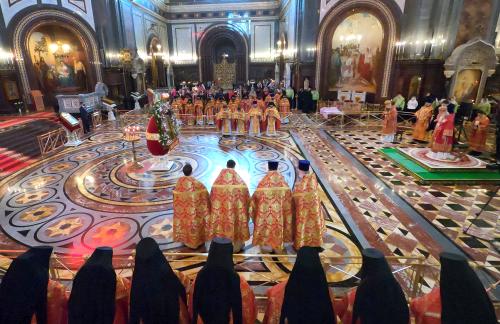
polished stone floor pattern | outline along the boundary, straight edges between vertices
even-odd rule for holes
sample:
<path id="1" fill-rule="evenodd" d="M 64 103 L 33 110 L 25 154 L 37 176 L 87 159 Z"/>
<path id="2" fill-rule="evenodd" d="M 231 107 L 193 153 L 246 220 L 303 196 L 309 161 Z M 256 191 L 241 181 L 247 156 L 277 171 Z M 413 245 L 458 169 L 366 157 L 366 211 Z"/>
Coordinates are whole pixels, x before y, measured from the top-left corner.
<path id="1" fill-rule="evenodd" d="M 222 138 L 213 131 L 184 130 L 180 138 L 180 143 L 167 157 L 174 164 L 169 172 L 134 170 L 129 167 L 132 157 L 130 144 L 121 140 L 122 133 L 109 128 L 92 135 L 84 145 L 75 148 L 68 148 L 57 154 L 42 160 L 6 178 L 1 182 L 0 197 L 0 208 L 6 212 L 0 224 L 3 231 L 0 241 L 0 249 L 23 249 L 23 245 L 27 246 L 51 244 L 69 267 L 81 264 L 81 257 L 88 254 L 97 246 L 106 245 L 113 246 L 116 257 L 125 259 L 131 255 L 136 243 L 143 237 L 150 236 L 156 239 L 165 252 L 193 252 L 172 240 L 172 191 L 184 165 L 189 162 L 194 167 L 194 176 L 204 183 L 209 190 L 214 180 L 229 158 L 237 162 L 236 168 L 253 193 L 259 181 L 266 173 L 268 160 L 280 161 L 279 169 L 292 188 L 295 181 L 297 160 L 304 158 L 287 131 L 279 131 L 279 136 L 271 139 L 264 136 L 257 138 Z M 325 256 L 360 256 L 359 245 L 339 216 L 326 193 L 321 193 L 328 231 L 325 238 Z M 240 271 L 255 284 L 273 282 L 284 278 L 292 266 L 291 259 L 247 257 L 236 262 Z M 359 269 L 359 264 L 341 264 L 328 271 L 329 280 L 340 285 L 348 284 Z M 200 258 L 187 256 L 174 262 L 174 267 L 194 276 L 203 263 Z M 137 160 L 147 166 L 152 157 L 147 150 L 144 137 L 137 146 Z M 251 240 L 245 244 L 244 254 L 260 253 L 259 247 L 252 247 Z M 292 254 L 296 253 L 288 246 L 286 253 Z M 205 252 L 204 246 L 197 252 Z"/>

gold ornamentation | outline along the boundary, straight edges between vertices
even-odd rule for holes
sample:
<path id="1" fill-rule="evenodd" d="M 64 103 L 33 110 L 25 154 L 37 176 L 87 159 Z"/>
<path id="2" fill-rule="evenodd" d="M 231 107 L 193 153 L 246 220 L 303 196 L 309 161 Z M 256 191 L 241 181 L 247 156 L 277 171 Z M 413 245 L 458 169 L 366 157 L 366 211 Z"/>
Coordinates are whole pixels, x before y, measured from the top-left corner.
<path id="1" fill-rule="evenodd" d="M 71 234 L 83 226 L 83 224 L 80 218 L 78 217 L 71 217 L 73 218 L 69 218 L 61 220 L 52 226 L 47 229 L 46 232 L 49 237 L 62 236 L 67 236 Z"/>

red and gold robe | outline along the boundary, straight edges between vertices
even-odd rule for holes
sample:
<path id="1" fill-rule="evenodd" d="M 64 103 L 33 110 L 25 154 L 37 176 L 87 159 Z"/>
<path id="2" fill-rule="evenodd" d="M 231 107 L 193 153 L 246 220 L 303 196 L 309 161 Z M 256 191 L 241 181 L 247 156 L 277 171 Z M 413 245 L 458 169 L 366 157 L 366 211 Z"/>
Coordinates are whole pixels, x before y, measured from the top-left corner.
<path id="1" fill-rule="evenodd" d="M 297 250 L 304 246 L 310 246 L 321 247 L 323 243 L 323 235 L 326 231 L 325 220 L 322 212 L 318 189 L 318 183 L 315 174 L 311 173 L 305 175 L 299 182 L 295 184 L 293 195 L 294 206 L 295 210 L 294 247 Z"/>
<path id="2" fill-rule="evenodd" d="M 195 109 L 193 104 L 188 103 L 188 104 L 185 105 L 185 109 L 184 107 L 186 117 L 187 125 L 192 126 L 196 125 L 195 124 Z"/>
<path id="3" fill-rule="evenodd" d="M 284 299 L 285 292 L 287 281 L 284 281 L 267 290 L 267 297 L 268 297 L 266 310 L 263 322 L 263 324 L 280 324 L 281 311 Z M 342 304 L 334 301 L 334 296 L 331 290 L 329 290 L 330 298 L 332 302 L 332 306 L 336 315 L 338 315 L 342 308 Z M 337 318 L 337 323 L 339 323 L 339 318 Z"/>
<path id="4" fill-rule="evenodd" d="M 238 107 L 239 107 L 239 105 L 237 101 L 236 100 L 234 101 L 230 101 L 228 104 L 229 109 L 231 112 L 232 113 L 236 112 Z"/>
<path id="5" fill-rule="evenodd" d="M 397 110 L 395 106 L 392 106 L 388 111 L 384 112 L 384 118 L 383 123 L 382 134 L 387 135 L 395 134 L 397 131 L 397 114 L 398 114 Z"/>
<path id="6" fill-rule="evenodd" d="M 260 181 L 257 188 L 252 197 L 250 205 L 250 214 L 254 224 L 253 241 L 253 245 L 268 246 L 276 250 L 282 250 L 284 247 L 284 243 L 292 242 L 293 238 L 292 231 L 293 214 L 292 203 L 292 193 L 284 177 L 277 171 L 269 171 L 265 177 Z"/>
<path id="7" fill-rule="evenodd" d="M 251 107 L 249 111 L 247 116 L 248 120 L 247 127 L 250 136 L 256 136 L 260 135 L 260 125 L 262 117 L 262 113 L 258 107 Z"/>
<path id="8" fill-rule="evenodd" d="M 196 100 L 194 106 L 195 107 L 196 123 L 198 125 L 203 125 L 204 123 L 204 115 L 203 102 L 200 100 Z"/>
<path id="9" fill-rule="evenodd" d="M 256 320 L 257 316 L 257 311 L 255 299 L 255 296 L 252 289 L 246 280 L 240 275 L 240 286 L 242 301 L 242 324 L 254 324 Z M 191 318 L 194 312 L 193 305 L 194 289 L 196 280 L 192 283 L 191 288 L 189 295 L 189 314 Z M 203 324 L 204 322 L 199 315 L 196 324 Z M 229 324 L 233 324 L 232 316 L 232 312 L 230 315 Z"/>
<path id="10" fill-rule="evenodd" d="M 288 116 L 290 113 L 290 104 L 288 99 L 286 98 L 282 98 L 279 103 L 279 108 L 280 114 L 282 118 L 288 117 Z"/>
<path id="11" fill-rule="evenodd" d="M 245 114 L 244 112 L 240 110 L 241 111 L 235 111 L 232 115 L 233 124 L 232 125 L 234 132 L 233 130 L 233 135 L 245 135 L 246 133 L 246 127 Z"/>
<path id="12" fill-rule="evenodd" d="M 454 129 L 454 114 L 449 114 L 438 120 L 437 124 L 432 136 L 431 147 L 432 152 L 451 152 L 452 150 Z"/>
<path id="13" fill-rule="evenodd" d="M 263 129 L 265 129 L 267 134 L 268 135 L 272 135 L 270 136 L 276 135 L 276 131 L 280 129 L 280 115 L 278 111 L 275 107 L 270 107 L 272 108 L 267 108 L 264 114 L 264 125 Z"/>
<path id="14" fill-rule="evenodd" d="M 205 242 L 205 224 L 208 219 L 210 211 L 210 204 L 208 192 L 204 185 L 193 177 L 189 176 L 182 176 L 177 182 L 173 194 L 173 237 L 174 241 L 182 243 L 191 248 L 196 248 Z"/>
<path id="15" fill-rule="evenodd" d="M 427 130 L 429 126 L 430 121 L 433 115 L 433 110 L 432 106 L 425 106 L 415 113 L 416 119 L 417 119 L 415 124 L 412 136 L 413 136 L 413 139 L 421 141 L 427 141 Z"/>
<path id="16" fill-rule="evenodd" d="M 241 109 L 246 113 L 248 113 L 249 109 L 250 109 L 251 105 L 250 99 L 243 99 L 242 101 L 241 99 L 240 105 Z"/>
<path id="17" fill-rule="evenodd" d="M 232 115 L 230 111 L 228 110 L 223 110 L 218 113 L 217 112 L 216 118 L 217 126 L 218 130 L 223 134 L 221 135 L 231 135 L 232 129 L 232 120 L 231 122 Z"/>
<path id="18" fill-rule="evenodd" d="M 413 299 L 410 304 L 410 308 L 411 312 L 415 318 L 415 324 L 441 324 L 441 311 L 442 307 L 439 287 L 436 287 L 429 293 L 421 297 Z"/>
<path id="19" fill-rule="evenodd" d="M 211 100 L 206 105 L 205 112 L 208 126 L 209 125 L 214 125 L 215 123 L 215 113 L 216 115 L 215 108 L 215 101 Z"/>
<path id="20" fill-rule="evenodd" d="M 488 132 L 488 128 L 490 123 L 490 119 L 486 116 L 478 115 L 474 120 L 472 133 L 469 139 L 469 147 L 472 151 L 483 152 L 485 148 Z"/>
<path id="21" fill-rule="evenodd" d="M 234 169 L 227 168 L 222 170 L 213 185 L 210 193 L 211 211 L 210 220 L 208 225 L 209 233 L 207 240 L 211 240 L 215 237 L 222 237 L 230 239 L 237 242 L 244 242 L 250 238 L 249 228 L 248 223 L 249 219 L 248 208 L 250 198 L 248 189 L 245 183 Z"/>
<path id="22" fill-rule="evenodd" d="M 68 297 L 64 286 L 58 282 L 53 280 L 49 280 L 47 288 L 47 323 L 54 324 L 63 324 L 67 323 L 68 319 Z M 31 321 L 32 324 L 36 324 L 37 322 L 35 313 Z"/>
<path id="23" fill-rule="evenodd" d="M 266 102 L 265 104 L 264 100 L 260 99 L 257 104 L 263 115 L 265 113 L 266 107 Z"/>

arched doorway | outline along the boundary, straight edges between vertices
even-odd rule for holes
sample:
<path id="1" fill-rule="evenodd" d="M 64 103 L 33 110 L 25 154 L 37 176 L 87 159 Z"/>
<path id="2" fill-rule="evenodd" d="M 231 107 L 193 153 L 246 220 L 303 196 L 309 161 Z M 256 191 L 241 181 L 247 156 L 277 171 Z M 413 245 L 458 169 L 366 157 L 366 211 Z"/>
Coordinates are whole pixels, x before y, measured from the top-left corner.
<path id="1" fill-rule="evenodd" d="M 150 71 L 149 76 L 150 74 L 150 81 L 153 88 L 164 87 L 166 86 L 166 80 L 164 62 L 163 57 L 162 46 L 160 41 L 157 36 L 152 36 L 149 42 L 148 53 L 151 58 Z"/>
<path id="2" fill-rule="evenodd" d="M 205 82 L 215 80 L 215 64 L 220 64 L 225 60 L 230 65 L 234 64 L 235 74 L 234 79 L 234 83 L 243 83 L 247 81 L 248 77 L 248 56 L 249 54 L 247 41 L 243 35 L 237 30 L 228 25 L 216 25 L 206 30 L 200 41 L 199 50 L 199 54 L 200 60 L 199 64 L 200 70 L 200 79 Z"/>
<path id="3" fill-rule="evenodd" d="M 321 22 L 317 45 L 318 56 L 316 68 L 316 84 L 319 84 L 321 95 L 331 97 L 334 92 L 340 90 L 348 90 L 371 93 L 380 98 L 388 96 L 394 59 L 394 52 L 395 44 L 399 30 L 398 22 L 401 14 L 396 4 L 389 0 L 348 0 L 335 5 Z"/>
<path id="4" fill-rule="evenodd" d="M 40 90 L 45 96 L 46 104 L 55 105 L 55 95 L 59 93 L 81 93 L 93 90 L 96 82 L 102 82 L 102 72 L 95 35 L 89 26 L 78 18 L 61 10 L 44 9 L 31 12 L 15 19 L 15 23 L 10 24 L 8 32 L 11 37 L 19 75 L 23 89 L 24 98 L 27 103 L 31 102 L 30 94 L 32 90 Z"/>

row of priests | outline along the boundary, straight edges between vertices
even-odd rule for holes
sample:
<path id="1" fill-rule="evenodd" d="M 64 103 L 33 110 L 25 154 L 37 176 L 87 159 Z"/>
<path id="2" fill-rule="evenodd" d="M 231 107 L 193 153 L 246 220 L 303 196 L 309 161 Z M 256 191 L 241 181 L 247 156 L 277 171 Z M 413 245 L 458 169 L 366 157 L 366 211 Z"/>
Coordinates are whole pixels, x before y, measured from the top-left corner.
<path id="1" fill-rule="evenodd" d="M 235 269 L 232 256 L 233 248 L 231 241 L 226 239 L 213 239 L 206 263 L 197 274 L 193 282 L 182 273 L 172 268 L 154 239 L 146 237 L 137 244 L 134 269 L 131 279 L 116 273 L 112 263 L 113 249 L 108 247 L 98 247 L 74 276 L 70 294 L 61 283 L 49 278 L 49 267 L 52 247 L 33 247 L 12 261 L 0 285 L 0 323 L 5 324 L 91 324 L 189 324 L 255 324 L 257 315 L 256 298 L 248 282 Z M 339 298 L 329 286 L 320 256 L 321 248 L 305 246 L 298 251 L 296 261 L 288 278 L 267 290 L 267 302 L 263 324 L 287 323 L 292 324 L 408 324 L 412 313 L 416 324 L 497 324 L 495 310 L 480 280 L 464 256 L 443 252 L 440 256 L 441 267 L 439 284 L 430 293 L 412 300 L 409 307 L 404 293 L 383 254 L 374 248 L 363 249 L 359 285 L 347 293 L 343 298 Z"/>
<path id="2" fill-rule="evenodd" d="M 277 136 L 277 132 L 280 128 L 282 119 L 280 113 L 275 106 L 273 102 L 269 102 L 265 111 L 262 113 L 257 101 L 253 101 L 252 105 L 248 112 L 244 112 L 239 105 L 234 112 L 229 109 L 228 105 L 224 104 L 222 110 L 216 115 L 217 127 L 223 136 L 228 136 L 233 135 L 240 136 L 248 134 L 250 136 L 259 136 L 263 130 L 267 136 Z"/>
<path id="3" fill-rule="evenodd" d="M 415 141 L 422 142 L 430 141 L 429 145 L 431 150 L 429 157 L 438 160 L 451 160 L 455 157 L 451 154 L 455 138 L 455 114 L 456 106 L 448 101 L 443 99 L 437 109 L 436 115 L 431 102 L 426 102 L 415 114 L 416 121 L 413 130 L 412 136 Z M 486 143 L 490 121 L 486 114 L 482 111 L 478 110 L 477 115 L 472 123 L 472 129 L 467 141 L 472 154 L 477 155 L 484 151 L 486 147 Z M 390 101 L 386 101 L 382 131 L 384 142 L 393 142 L 398 127 L 397 120 L 398 113 L 396 105 Z"/>
<path id="4" fill-rule="evenodd" d="M 318 184 L 315 174 L 309 172 L 310 165 L 308 160 L 299 161 L 298 180 L 292 192 L 284 178 L 278 171 L 279 162 L 273 161 L 268 162 L 268 172 L 259 183 L 254 194 L 250 197 L 246 184 L 234 169 L 236 164 L 233 160 L 229 160 L 226 168 L 222 170 L 216 179 L 209 194 L 202 183 L 192 177 L 192 167 L 188 164 L 183 168 L 184 176 L 179 179 L 174 190 L 173 209 L 173 232 L 174 240 L 194 249 L 217 237 L 228 238 L 234 242 L 235 250 L 239 251 L 250 237 L 249 218 L 253 220 L 254 228 L 252 245 L 260 246 L 263 251 L 282 251 L 285 243 L 292 243 L 296 250 L 303 246 L 321 246 L 323 242 L 323 235 L 326 229 L 318 191 Z"/>
<path id="5" fill-rule="evenodd" d="M 286 97 L 282 98 L 278 95 L 272 97 L 268 96 L 265 100 L 258 99 L 254 96 L 249 99 L 248 97 L 241 99 L 235 95 L 227 102 L 223 98 L 215 99 L 211 97 L 206 101 L 199 96 L 193 102 L 191 98 L 186 98 L 180 97 L 176 98 L 172 101 L 171 106 L 179 120 L 184 124 L 190 126 L 214 125 L 217 114 L 223 111 L 226 106 L 231 113 L 241 112 L 247 114 L 256 106 L 263 116 L 266 112 L 268 106 L 272 105 L 277 109 L 279 117 L 283 124 L 288 124 L 290 112 L 290 102 Z"/>

